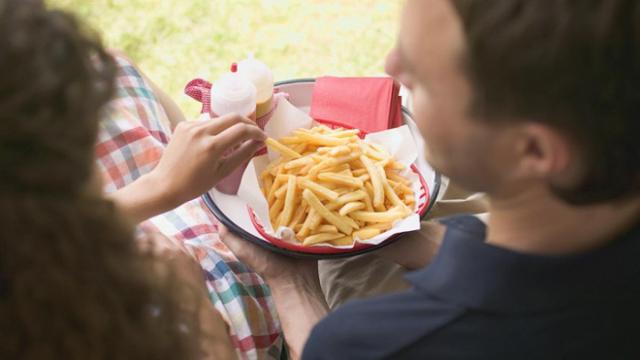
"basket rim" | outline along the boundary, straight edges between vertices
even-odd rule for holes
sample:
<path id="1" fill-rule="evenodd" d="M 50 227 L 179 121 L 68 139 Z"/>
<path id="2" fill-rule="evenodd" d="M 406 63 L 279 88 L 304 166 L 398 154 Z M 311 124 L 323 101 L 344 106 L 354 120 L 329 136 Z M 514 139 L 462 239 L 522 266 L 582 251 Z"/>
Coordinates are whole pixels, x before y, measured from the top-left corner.
<path id="1" fill-rule="evenodd" d="M 394 235 L 377 245 L 369 245 L 369 247 L 360 250 L 348 249 L 332 249 L 335 250 L 347 250 L 343 252 L 325 253 L 313 253 L 306 251 L 287 250 L 279 247 L 246 231 L 234 223 L 215 203 L 208 191 L 201 196 L 204 203 L 216 218 L 233 233 L 254 244 L 285 256 L 300 258 L 315 259 L 334 259 L 343 258 L 365 254 L 384 247 L 391 244 L 401 237 L 402 233 Z M 421 216 L 421 221 L 430 212 L 433 207 L 440 192 L 442 184 L 442 176 L 438 171 L 434 169 L 434 181 L 432 187 L 426 186 L 427 201 L 425 201 L 426 206 L 424 212 Z M 275 82 L 274 85 L 276 89 L 281 86 L 293 84 L 315 83 L 316 78 L 298 78 Z M 402 106 L 402 111 L 404 116 L 415 122 L 414 118 L 410 112 L 406 107 Z M 309 247 L 305 249 L 310 249 L 314 247 Z M 425 178 L 418 172 L 423 179 Z"/>

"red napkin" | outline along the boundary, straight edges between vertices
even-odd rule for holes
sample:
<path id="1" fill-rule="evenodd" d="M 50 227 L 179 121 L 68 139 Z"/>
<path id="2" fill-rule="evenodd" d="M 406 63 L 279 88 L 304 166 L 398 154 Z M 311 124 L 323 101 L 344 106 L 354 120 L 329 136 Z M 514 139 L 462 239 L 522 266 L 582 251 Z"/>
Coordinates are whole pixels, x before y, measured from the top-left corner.
<path id="1" fill-rule="evenodd" d="M 397 127 L 402 125 L 401 97 L 399 95 L 399 87 L 391 77 L 321 77 L 316 80 L 313 93 L 310 114 L 314 119 L 338 125 L 344 125 L 362 130 L 366 132 L 375 132 Z"/>
<path id="2" fill-rule="evenodd" d="M 212 83 L 203 79 L 197 78 L 192 80 L 186 85 L 184 90 L 185 94 L 189 96 L 202 104 L 201 113 L 210 113 L 210 101 L 211 95 Z"/>

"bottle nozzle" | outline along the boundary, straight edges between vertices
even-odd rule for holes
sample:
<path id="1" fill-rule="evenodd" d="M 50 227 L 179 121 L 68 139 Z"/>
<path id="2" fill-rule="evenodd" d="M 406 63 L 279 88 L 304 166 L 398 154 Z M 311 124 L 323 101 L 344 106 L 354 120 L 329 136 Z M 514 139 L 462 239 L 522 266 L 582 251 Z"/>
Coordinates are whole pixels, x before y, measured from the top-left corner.
<path id="1" fill-rule="evenodd" d="M 231 68 L 232 69 L 230 69 L 232 73 L 236 73 L 238 69 L 238 64 L 234 62 L 233 64 L 232 62 Z"/>

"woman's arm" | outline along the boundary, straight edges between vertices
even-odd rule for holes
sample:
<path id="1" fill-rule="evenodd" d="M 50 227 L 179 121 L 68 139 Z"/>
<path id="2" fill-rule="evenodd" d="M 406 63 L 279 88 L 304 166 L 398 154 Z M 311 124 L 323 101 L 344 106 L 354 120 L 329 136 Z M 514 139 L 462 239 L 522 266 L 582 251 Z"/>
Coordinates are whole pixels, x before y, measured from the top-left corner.
<path id="1" fill-rule="evenodd" d="M 152 172 L 142 176 L 132 183 L 108 195 L 119 207 L 121 212 L 131 221 L 136 224 L 177 207 L 179 204 L 168 188 L 167 183 L 162 181 L 156 174 Z"/>
<path id="2" fill-rule="evenodd" d="M 166 113 L 171 126 L 174 131 L 171 142 L 165 151 L 162 159 L 156 169 L 142 176 L 132 183 L 109 195 L 119 206 L 132 222 L 137 223 L 170 210 L 187 201 L 192 199 L 211 188 L 221 178 L 215 174 L 208 181 L 202 178 L 202 174 L 209 174 L 208 170 L 221 167 L 232 169 L 251 155 L 251 149 L 259 147 L 263 136 L 255 126 L 249 130 L 245 127 L 255 125 L 246 119 L 237 116 L 201 121 L 197 125 L 192 122 L 186 122 L 184 115 L 175 102 L 137 67 L 136 68 L 153 92 Z M 242 144 L 247 145 L 250 141 L 251 146 L 243 148 L 243 153 L 223 154 L 219 151 Z M 126 54 L 117 50 L 109 50 L 114 56 L 123 58 L 135 67 L 135 64 Z M 205 190 L 201 184 L 211 185 Z"/>

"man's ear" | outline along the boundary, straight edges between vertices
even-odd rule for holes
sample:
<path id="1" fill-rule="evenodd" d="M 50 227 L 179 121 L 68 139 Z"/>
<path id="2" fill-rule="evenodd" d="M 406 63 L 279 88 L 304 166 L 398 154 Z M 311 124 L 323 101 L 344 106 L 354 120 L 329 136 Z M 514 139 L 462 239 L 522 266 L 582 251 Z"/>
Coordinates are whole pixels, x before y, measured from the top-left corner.
<path id="1" fill-rule="evenodd" d="M 558 131 L 548 126 L 537 123 L 526 123 L 519 126 L 515 143 L 516 158 L 517 164 L 514 172 L 514 176 L 520 178 L 536 178 L 540 179 L 553 177 L 568 170 L 570 163 L 572 148 L 570 143 L 565 136 Z"/>

